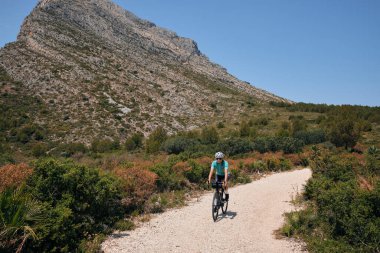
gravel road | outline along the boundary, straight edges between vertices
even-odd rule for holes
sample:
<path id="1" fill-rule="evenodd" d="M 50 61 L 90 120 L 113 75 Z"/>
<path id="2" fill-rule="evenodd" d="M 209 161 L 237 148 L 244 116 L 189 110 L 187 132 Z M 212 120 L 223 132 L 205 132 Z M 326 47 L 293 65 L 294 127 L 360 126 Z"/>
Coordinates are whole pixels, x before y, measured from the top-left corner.
<path id="1" fill-rule="evenodd" d="M 212 220 L 211 211 L 212 193 L 207 193 L 197 200 L 190 202 L 188 206 L 178 209 L 174 209 L 158 215 L 135 230 L 112 234 L 101 246 L 105 253 L 128 252 L 246 252 L 276 252 L 280 253 L 293 252 L 302 252 L 302 246 L 294 241 L 275 239 L 273 231 L 281 227 L 284 220 L 283 213 L 291 211 L 293 207 L 289 202 L 297 191 L 301 191 L 305 183 L 311 176 L 311 172 L 308 168 L 289 172 L 275 174 L 249 184 L 238 186 L 230 189 L 230 200 L 227 213 L 216 222 Z"/>

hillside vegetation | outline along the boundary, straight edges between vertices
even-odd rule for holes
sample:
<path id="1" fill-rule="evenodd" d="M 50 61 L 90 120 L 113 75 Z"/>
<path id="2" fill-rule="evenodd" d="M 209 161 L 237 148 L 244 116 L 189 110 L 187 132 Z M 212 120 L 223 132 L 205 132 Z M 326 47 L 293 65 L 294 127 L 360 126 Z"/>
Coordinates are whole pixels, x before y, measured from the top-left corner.
<path id="1" fill-rule="evenodd" d="M 2 165 L 0 169 L 1 178 L 0 211 L 2 221 L 0 247 L 5 250 L 21 249 L 27 252 L 52 252 L 95 251 L 105 235 L 115 229 L 134 229 L 133 221 L 150 213 L 162 212 L 167 208 L 183 205 L 190 192 L 207 188 L 205 183 L 214 152 L 222 150 L 231 164 L 232 184 L 249 182 L 260 174 L 291 169 L 295 166 L 312 166 L 314 173 L 306 188 L 307 209 L 289 215 L 289 224 L 283 228 L 284 234 L 302 236 L 309 244 L 310 251 L 318 252 L 335 250 L 341 252 L 360 250 L 364 252 L 370 252 L 378 249 L 378 230 L 379 212 L 378 208 L 379 174 L 379 108 L 352 106 L 333 106 L 302 104 L 286 105 L 282 104 L 262 105 L 252 105 L 252 115 L 242 115 L 242 121 L 220 121 L 200 129 L 169 135 L 164 128 L 158 127 L 146 138 L 137 132 L 124 141 L 119 140 L 99 139 L 88 145 L 79 142 L 65 143 L 54 142 L 44 137 L 45 128 L 31 124 L 28 118 L 34 108 L 27 104 L 29 110 L 24 109 L 20 100 L 19 106 L 9 107 L 2 103 L 2 117 L 18 124 L 4 124 L 1 129 Z M 25 98 L 24 102 L 43 107 L 43 103 Z M 7 101 L 9 95 L 5 95 L 1 101 Z M 271 113 L 259 114 L 268 109 Z M 34 130 L 24 131 L 28 126 Z"/>

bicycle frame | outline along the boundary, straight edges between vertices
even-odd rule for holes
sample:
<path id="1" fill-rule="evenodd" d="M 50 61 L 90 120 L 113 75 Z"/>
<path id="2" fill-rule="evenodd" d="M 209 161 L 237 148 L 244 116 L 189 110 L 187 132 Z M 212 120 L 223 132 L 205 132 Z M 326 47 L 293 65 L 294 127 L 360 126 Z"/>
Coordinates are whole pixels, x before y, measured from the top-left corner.
<path id="1" fill-rule="evenodd" d="M 223 196 L 224 190 L 223 183 L 213 181 L 212 183 L 212 187 L 216 189 L 215 190 L 212 205 L 212 216 L 214 221 L 216 221 L 218 216 L 219 210 L 221 208 L 223 213 L 226 213 L 228 205 L 228 201 L 226 202 L 223 201 Z"/>

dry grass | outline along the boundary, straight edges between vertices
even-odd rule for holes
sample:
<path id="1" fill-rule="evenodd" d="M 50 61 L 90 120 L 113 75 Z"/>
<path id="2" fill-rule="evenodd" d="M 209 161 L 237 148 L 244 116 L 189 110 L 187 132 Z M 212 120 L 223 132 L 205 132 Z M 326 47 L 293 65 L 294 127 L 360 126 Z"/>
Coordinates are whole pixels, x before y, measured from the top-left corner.
<path id="1" fill-rule="evenodd" d="M 33 171 L 34 170 L 24 163 L 20 163 L 22 164 L 14 165 L 12 164 L 6 165 L 0 168 L 0 192 L 4 191 L 6 188 L 19 185 L 23 183 L 26 179 L 28 177 L 32 174 Z"/>

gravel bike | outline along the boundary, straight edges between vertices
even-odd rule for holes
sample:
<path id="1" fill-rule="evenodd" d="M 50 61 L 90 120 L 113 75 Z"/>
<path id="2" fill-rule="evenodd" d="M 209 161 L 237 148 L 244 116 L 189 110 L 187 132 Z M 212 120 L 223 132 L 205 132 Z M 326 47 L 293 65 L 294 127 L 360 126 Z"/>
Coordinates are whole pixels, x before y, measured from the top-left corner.
<path id="1" fill-rule="evenodd" d="M 215 191 L 212 202 L 212 216 L 214 221 L 216 221 L 218 217 L 219 211 L 219 209 L 221 209 L 223 214 L 225 214 L 227 211 L 228 205 L 228 201 L 225 201 L 225 195 L 224 191 L 223 184 L 222 182 L 212 181 L 211 184 L 212 184 L 212 188 L 215 188 Z"/>

